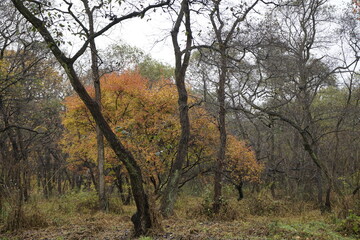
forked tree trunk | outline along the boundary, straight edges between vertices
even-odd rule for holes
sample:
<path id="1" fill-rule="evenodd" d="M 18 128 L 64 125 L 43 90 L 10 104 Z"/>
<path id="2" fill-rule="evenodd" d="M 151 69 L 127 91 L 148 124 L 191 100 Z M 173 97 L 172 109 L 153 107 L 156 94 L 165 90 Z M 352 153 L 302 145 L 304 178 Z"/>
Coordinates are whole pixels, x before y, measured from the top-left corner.
<path id="1" fill-rule="evenodd" d="M 176 201 L 182 169 L 184 163 L 187 155 L 190 132 L 190 123 L 188 113 L 189 108 L 188 105 L 188 96 L 185 83 L 185 77 L 190 58 L 190 49 L 192 42 L 192 37 L 190 25 L 190 19 L 189 0 L 183 0 L 181 4 L 181 8 L 171 34 L 175 55 L 175 78 L 178 94 L 178 101 L 180 118 L 181 134 L 176 157 L 171 169 L 168 181 L 162 196 L 160 210 L 163 216 L 167 217 L 173 214 L 174 205 Z M 183 54 L 179 47 L 178 38 L 179 29 L 184 16 L 186 21 L 184 21 L 187 34 L 186 47 L 184 57 L 182 58 Z"/>
<path id="2" fill-rule="evenodd" d="M 106 196 L 105 187 L 105 183 L 104 166 L 105 162 L 104 143 L 104 138 L 100 126 L 96 125 L 97 152 L 97 156 L 98 170 L 99 173 L 98 178 L 98 189 L 97 187 L 99 198 L 99 206 L 101 210 L 106 211 L 108 207 Z M 101 90 L 99 69 L 98 54 L 96 44 L 94 39 L 90 39 L 90 44 L 91 66 L 93 83 L 95 91 L 95 100 L 99 106 L 100 112 L 102 107 L 101 100 Z M 94 35 L 94 19 L 93 12 L 90 8 L 87 0 L 82 0 L 84 5 L 89 22 L 89 32 L 90 36 Z"/>
<path id="3" fill-rule="evenodd" d="M 219 79 L 217 93 L 217 99 L 219 107 L 218 117 L 219 135 L 219 145 L 217 157 L 217 161 L 215 165 L 214 190 L 213 212 L 218 214 L 222 203 L 222 174 L 225 158 L 227 137 L 225 120 L 226 116 L 225 97 L 225 86 L 228 75 L 229 50 L 231 47 L 234 36 L 238 30 L 239 24 L 244 21 L 248 13 L 255 7 L 259 0 L 255 0 L 245 11 L 242 16 L 238 16 L 225 32 L 224 26 L 228 24 L 222 19 L 221 10 L 222 1 L 213 1 L 214 6 L 210 14 L 210 18 L 212 29 L 214 32 L 218 47 L 217 53 L 219 54 L 220 60 L 218 67 L 219 75 Z"/>

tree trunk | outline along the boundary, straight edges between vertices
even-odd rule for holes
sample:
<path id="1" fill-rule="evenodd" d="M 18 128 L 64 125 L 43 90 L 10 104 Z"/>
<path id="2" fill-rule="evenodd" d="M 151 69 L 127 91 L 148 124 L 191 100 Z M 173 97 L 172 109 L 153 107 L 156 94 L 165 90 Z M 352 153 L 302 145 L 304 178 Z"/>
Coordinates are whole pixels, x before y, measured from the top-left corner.
<path id="1" fill-rule="evenodd" d="M 23 196 L 24 196 L 23 192 L 22 171 L 22 163 L 25 162 L 23 158 L 23 156 L 18 141 L 22 139 L 20 139 L 16 137 L 16 133 L 13 129 L 9 127 L 11 125 L 10 124 L 7 113 L 0 96 L 0 111 L 3 116 L 4 127 L 8 130 L 6 130 L 6 134 L 10 142 L 12 149 L 11 148 L 12 156 L 12 171 L 9 171 L 9 185 L 10 189 L 14 189 L 16 191 L 18 190 L 21 197 L 20 196 L 21 201 L 23 200 Z"/>
<path id="2" fill-rule="evenodd" d="M 239 197 L 238 195 L 238 201 L 242 200 L 244 198 L 243 189 L 243 182 L 241 181 L 240 183 L 236 185 L 236 189 L 238 190 Z"/>
<path id="3" fill-rule="evenodd" d="M 316 171 L 316 177 L 315 181 L 316 179 L 317 195 L 317 201 L 320 207 L 322 207 L 323 203 L 323 187 L 322 174 L 321 169 L 317 168 Z"/>
<path id="4" fill-rule="evenodd" d="M 108 208 L 108 203 L 106 195 L 105 186 L 105 181 L 104 166 L 105 162 L 104 149 L 104 142 L 103 135 L 99 127 L 97 125 L 96 127 L 97 137 L 98 163 L 99 178 L 98 183 L 99 183 L 98 187 L 99 201 L 99 205 L 101 210 L 106 211 Z"/>
<path id="5" fill-rule="evenodd" d="M 214 198 L 213 209 L 214 213 L 218 213 L 220 209 L 222 202 L 222 174 L 223 164 L 225 160 L 226 144 L 226 137 L 227 139 L 225 120 L 226 113 L 225 104 L 225 93 L 226 71 L 227 65 L 226 61 L 226 57 L 227 56 L 223 55 L 221 60 L 221 64 L 219 79 L 218 99 L 219 109 L 219 114 L 218 116 L 219 120 L 218 125 L 219 123 L 219 133 L 220 143 L 218 151 L 218 155 L 216 165 L 214 181 Z"/>
<path id="6" fill-rule="evenodd" d="M 217 158 L 214 180 L 214 193 L 213 212 L 218 214 L 222 203 L 222 174 L 225 158 L 227 137 L 226 128 L 226 120 L 225 91 L 226 81 L 228 77 L 228 62 L 229 50 L 237 30 L 240 23 L 245 20 L 246 16 L 255 6 L 258 2 L 258 0 L 252 3 L 245 11 L 242 16 L 236 16 L 236 18 L 225 32 L 224 26 L 229 24 L 222 19 L 221 10 L 222 1 L 213 1 L 213 7 L 210 14 L 210 20 L 216 39 L 216 45 L 219 47 L 217 52 L 220 59 L 220 64 L 217 60 L 219 75 L 219 79 L 217 93 L 217 102 L 219 105 L 218 119 L 219 135 L 220 140 Z"/>
<path id="7" fill-rule="evenodd" d="M 132 197 L 131 192 L 131 188 L 129 184 L 129 180 L 125 175 L 125 181 L 127 185 L 127 195 L 125 199 L 124 205 L 130 205 L 131 201 L 131 195 Z"/>
<path id="8" fill-rule="evenodd" d="M 59 195 L 62 195 L 62 178 L 61 171 L 58 172 L 57 183 L 57 191 Z"/>
<path id="9" fill-rule="evenodd" d="M 22 133 L 18 127 L 15 132 L 15 133 L 17 137 L 18 147 L 20 151 L 21 159 L 20 157 L 21 162 L 20 164 L 21 168 L 20 173 L 21 184 L 22 184 L 21 188 L 23 189 L 22 192 L 23 196 L 22 197 L 25 202 L 27 202 L 29 198 L 30 185 L 30 181 L 28 171 L 29 171 L 28 160 L 28 154 L 27 154 L 24 146 L 24 142 L 23 138 Z"/>
<path id="10" fill-rule="evenodd" d="M 97 154 L 98 170 L 99 172 L 98 179 L 99 177 L 98 184 L 99 206 L 101 210 L 106 211 L 108 207 L 107 199 L 106 198 L 105 183 L 104 166 L 105 162 L 104 147 L 104 140 L 102 132 L 100 128 L 97 123 L 96 127 L 97 149 Z M 95 91 L 95 100 L 99 107 L 100 112 L 102 107 L 101 100 L 101 90 L 99 69 L 98 56 L 98 52 L 96 46 L 95 39 L 91 39 L 90 43 L 91 66 L 93 83 Z M 89 22 L 89 32 L 90 36 L 94 35 L 94 19 L 93 12 L 91 11 L 87 0 L 84 0 L 83 2 Z"/>
<path id="11" fill-rule="evenodd" d="M 124 185 L 124 181 L 122 175 L 120 171 L 120 166 L 114 168 L 116 179 L 115 184 L 117 188 L 121 199 L 123 204 L 125 205 L 129 205 L 130 203 L 131 193 L 131 189 L 127 186 L 127 193 L 125 192 Z M 124 177 L 126 184 L 129 185 L 129 182 L 126 176 L 124 176 Z"/>
<path id="12" fill-rule="evenodd" d="M 169 175 L 169 178 L 161 199 L 161 205 L 160 210 L 163 216 L 167 217 L 172 215 L 178 192 L 178 188 L 180 180 L 183 165 L 187 155 L 190 132 L 190 123 L 188 113 L 189 108 L 188 105 L 188 96 L 185 83 L 185 77 L 190 58 L 190 48 L 192 40 L 190 25 L 190 13 L 188 0 L 183 0 L 181 4 L 181 9 L 171 34 L 175 53 L 175 78 L 178 94 L 178 100 L 181 129 L 181 134 L 178 147 L 178 151 Z M 187 34 L 186 51 L 182 61 L 182 56 L 177 39 L 182 19 L 185 15 L 185 26 Z"/>
<path id="13" fill-rule="evenodd" d="M 319 172 L 318 176 L 321 184 L 318 187 L 318 199 L 320 206 L 320 210 L 323 211 L 330 212 L 331 210 L 331 201 L 330 197 L 331 193 L 331 190 L 333 186 L 332 178 L 328 170 L 324 164 L 320 161 L 316 152 L 317 148 L 310 145 L 307 140 L 306 135 L 302 134 L 304 142 L 304 147 L 310 156 L 312 160 L 315 164 Z M 323 203 L 322 182 L 322 174 L 324 174 L 324 176 L 327 182 L 328 186 L 327 192 L 326 195 L 325 203 Z M 321 190 L 320 188 L 321 185 Z"/>
<path id="14" fill-rule="evenodd" d="M 91 181 L 93 184 L 94 185 L 95 189 L 99 190 L 98 183 L 97 183 L 95 175 L 91 165 L 89 163 L 87 166 L 88 168 L 91 180 Z M 90 188 L 90 183 L 89 186 Z"/>
<path id="15" fill-rule="evenodd" d="M 326 192 L 326 197 L 324 207 L 324 211 L 327 212 L 331 212 L 332 207 L 331 204 L 331 188 L 332 190 L 331 186 L 329 186 Z"/>
<path id="16" fill-rule="evenodd" d="M 211 19 L 216 38 L 219 44 L 220 59 L 219 74 L 219 79 L 217 93 L 217 99 L 219 106 L 218 118 L 219 138 L 220 142 L 218 152 L 214 180 L 214 192 L 213 213 L 219 213 L 222 202 L 222 177 L 223 165 L 225 160 L 226 144 L 227 138 L 225 116 L 226 118 L 225 97 L 225 87 L 227 76 L 227 69 L 228 65 L 227 60 L 226 39 L 224 42 L 222 35 L 222 27 L 217 27 L 217 26 L 214 20 L 214 11 L 211 15 Z M 219 9 L 219 2 L 214 9 Z M 229 36 L 233 33 L 231 31 L 228 36 Z M 220 19 L 221 26 L 223 23 Z"/>

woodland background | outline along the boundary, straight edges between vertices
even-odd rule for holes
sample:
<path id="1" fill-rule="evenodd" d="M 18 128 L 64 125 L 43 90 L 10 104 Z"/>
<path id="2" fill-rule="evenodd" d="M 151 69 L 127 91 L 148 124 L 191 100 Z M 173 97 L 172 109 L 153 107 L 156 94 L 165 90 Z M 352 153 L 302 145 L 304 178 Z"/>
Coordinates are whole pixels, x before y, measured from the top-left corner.
<path id="1" fill-rule="evenodd" d="M 323 0 L 234 1 L 228 0 L 139 1 L 101 0 L 91 1 L 3 0 L 0 7 L 0 239 L 269 239 L 357 239 L 360 234 L 360 94 L 358 69 L 359 51 L 359 3 L 355 1 L 342 3 Z M 161 12 L 161 19 L 172 27 L 164 33 L 157 33 L 160 39 L 171 38 L 175 63 L 160 62 L 142 50 L 121 41 L 104 47 L 97 39 L 140 17 L 144 21 L 153 21 L 152 16 Z"/>

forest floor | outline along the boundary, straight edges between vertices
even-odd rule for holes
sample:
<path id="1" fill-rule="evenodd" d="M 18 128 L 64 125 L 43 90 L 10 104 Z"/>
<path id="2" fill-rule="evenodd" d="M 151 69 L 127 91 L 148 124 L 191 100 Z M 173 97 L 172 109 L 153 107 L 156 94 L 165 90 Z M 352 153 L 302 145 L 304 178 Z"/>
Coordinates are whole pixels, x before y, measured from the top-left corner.
<path id="1" fill-rule="evenodd" d="M 162 230 L 158 230 L 149 237 L 140 237 L 139 240 L 164 239 L 209 239 L 268 240 L 274 239 L 283 240 L 341 240 L 360 239 L 359 236 L 349 235 L 340 229 L 339 220 L 333 214 L 323 215 L 317 209 L 309 209 L 299 212 L 288 212 L 284 214 L 279 207 L 278 212 L 264 212 L 264 216 L 245 214 L 237 212 L 231 205 L 235 204 L 242 209 L 246 206 L 246 203 L 239 204 L 235 201 L 227 206 L 227 210 L 223 216 L 213 218 L 198 209 L 204 209 L 204 204 L 199 204 L 199 199 L 186 200 L 181 201 L 177 207 L 176 216 L 162 220 Z M 27 219 L 20 230 L 0 232 L 0 240 L 45 239 L 49 240 L 76 239 L 101 239 L 105 240 L 116 239 L 132 239 L 132 225 L 130 217 L 135 210 L 133 206 L 123 206 L 108 213 L 91 210 L 92 200 L 86 199 L 85 203 L 83 197 L 73 197 L 65 199 L 55 199 L 49 202 L 40 203 L 36 200 L 36 205 L 32 204 L 24 207 L 24 212 L 31 213 L 27 215 Z"/>
<path id="2" fill-rule="evenodd" d="M 238 239 L 259 240 L 266 239 L 323 240 L 358 239 L 355 237 L 347 237 L 335 231 L 335 226 L 331 225 L 320 219 L 307 220 L 301 219 L 272 219 L 259 217 L 247 219 L 243 221 L 233 221 L 229 222 L 217 221 L 202 221 L 185 219 L 173 218 L 162 222 L 164 228 L 162 232 L 155 234 L 151 237 L 141 237 L 142 240 L 161 239 Z M 105 214 L 96 214 L 94 216 L 79 220 L 78 222 L 65 224 L 61 226 L 52 226 L 44 228 L 22 230 L 17 232 L 7 233 L 0 235 L 0 239 L 4 240 L 7 239 L 52 239 L 56 240 L 65 239 L 69 239 L 73 240 L 78 239 L 109 239 L 131 239 L 132 231 L 131 233 L 132 225 L 128 218 Z"/>

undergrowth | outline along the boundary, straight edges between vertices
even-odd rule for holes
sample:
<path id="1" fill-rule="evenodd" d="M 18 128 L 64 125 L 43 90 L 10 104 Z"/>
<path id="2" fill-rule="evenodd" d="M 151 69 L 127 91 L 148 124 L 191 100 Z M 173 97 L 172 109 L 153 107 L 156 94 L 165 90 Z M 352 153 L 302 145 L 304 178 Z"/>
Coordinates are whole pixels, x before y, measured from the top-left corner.
<path id="1" fill-rule="evenodd" d="M 27 202 L 22 204 L 20 207 L 12 201 L 5 201 L 0 216 L 0 231 L 4 232 L 9 231 L 15 231 L 20 229 L 41 228 L 52 226 L 61 226 L 69 223 L 76 222 L 78 223 L 100 212 L 98 205 L 98 198 L 95 192 L 73 192 L 60 196 L 55 196 L 48 199 L 35 195 Z M 131 210 L 125 210 L 120 199 L 116 197 L 110 197 L 107 214 L 115 214 L 120 215 L 132 212 L 133 207 L 129 207 Z"/>
<path id="2" fill-rule="evenodd" d="M 214 214 L 212 207 L 212 195 L 205 191 L 204 196 L 195 198 L 182 195 L 177 204 L 177 215 L 187 219 L 195 219 L 200 222 L 241 222 L 245 223 L 242 227 L 245 231 L 245 235 L 230 235 L 237 239 L 254 239 L 256 235 L 260 239 L 296 239 L 319 240 L 337 240 L 360 239 L 360 217 L 357 213 L 357 211 L 346 209 L 348 211 L 353 212 L 345 217 L 341 217 L 344 210 L 343 204 L 334 205 L 334 210 L 332 214 L 322 214 L 315 203 L 285 199 L 274 199 L 269 191 L 264 191 L 250 196 L 238 202 L 235 197 L 224 198 L 222 208 L 218 214 Z M 359 204 L 353 202 L 347 206 L 351 205 L 353 209 L 358 209 Z"/>
<path id="3" fill-rule="evenodd" d="M 177 207 L 179 215 L 190 219 L 195 218 L 201 220 L 201 219 L 225 221 L 242 220 L 250 216 L 275 217 L 284 217 L 290 215 L 297 215 L 299 216 L 316 208 L 315 204 L 298 201 L 293 201 L 274 199 L 268 191 L 261 191 L 260 193 L 254 194 L 244 199 L 239 201 L 234 197 L 224 197 L 222 200 L 222 206 L 218 214 L 214 214 L 212 207 L 213 205 L 212 195 L 205 191 L 203 198 L 198 197 L 196 198 L 184 195 L 181 200 L 178 201 Z"/>
<path id="4" fill-rule="evenodd" d="M 184 194 L 180 195 L 175 208 L 176 216 L 170 219 L 163 219 L 164 234 L 153 238 L 159 240 L 163 236 L 185 236 L 189 239 L 271 239 L 343 240 L 360 239 L 360 225 L 359 204 L 350 200 L 345 204 L 337 204 L 332 214 L 321 214 L 315 204 L 307 202 L 293 201 L 286 199 L 274 199 L 268 191 L 252 194 L 248 193 L 245 199 L 239 201 L 229 192 L 225 190 L 220 213 L 216 214 L 212 211 L 212 198 L 211 191 L 205 191 L 203 195 L 195 196 Z M 96 233 L 109 231 L 109 229 L 131 229 L 130 217 L 135 211 L 135 206 L 124 206 L 118 196 L 112 196 L 109 200 L 109 211 L 104 213 L 98 210 L 98 198 L 95 192 L 85 192 L 80 191 L 46 199 L 39 195 L 35 195 L 19 209 L 9 201 L 5 201 L 0 215 L 0 228 L 2 233 L 11 232 L 15 234 L 22 229 L 43 229 L 49 227 L 53 227 L 61 229 L 68 226 L 71 235 L 72 226 L 78 226 L 79 232 L 87 231 L 90 237 L 94 230 Z M 146 236 L 141 239 L 151 239 Z"/>

